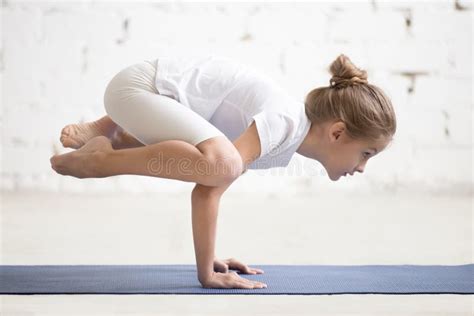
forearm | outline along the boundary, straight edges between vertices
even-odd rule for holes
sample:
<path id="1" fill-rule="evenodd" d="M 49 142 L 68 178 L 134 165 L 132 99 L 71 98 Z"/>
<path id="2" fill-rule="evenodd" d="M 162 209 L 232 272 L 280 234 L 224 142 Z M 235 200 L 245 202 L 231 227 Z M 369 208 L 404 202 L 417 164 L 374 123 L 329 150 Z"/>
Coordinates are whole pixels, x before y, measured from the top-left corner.
<path id="1" fill-rule="evenodd" d="M 202 283 L 213 274 L 213 264 L 215 257 L 215 244 L 217 225 L 217 219 L 220 200 L 223 193 L 231 183 L 220 187 L 209 187 L 197 184 L 192 193 L 192 222 L 194 246 L 198 275 L 198 280 Z"/>

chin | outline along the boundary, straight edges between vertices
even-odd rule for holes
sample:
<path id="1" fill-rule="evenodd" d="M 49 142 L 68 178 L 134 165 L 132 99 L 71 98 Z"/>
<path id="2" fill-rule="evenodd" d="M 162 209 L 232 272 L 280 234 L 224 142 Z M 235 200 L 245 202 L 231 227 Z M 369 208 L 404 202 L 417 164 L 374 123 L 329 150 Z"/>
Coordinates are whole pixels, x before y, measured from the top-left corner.
<path id="1" fill-rule="evenodd" d="M 330 180 L 335 181 L 339 180 L 341 176 L 342 175 L 339 175 L 335 177 L 334 177 L 329 174 L 328 175 L 330 179 Z"/>

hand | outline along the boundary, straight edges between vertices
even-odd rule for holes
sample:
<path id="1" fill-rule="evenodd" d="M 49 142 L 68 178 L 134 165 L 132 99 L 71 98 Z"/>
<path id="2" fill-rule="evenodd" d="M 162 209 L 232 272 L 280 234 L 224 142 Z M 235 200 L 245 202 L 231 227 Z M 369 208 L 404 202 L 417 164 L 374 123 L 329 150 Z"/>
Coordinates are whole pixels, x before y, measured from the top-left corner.
<path id="1" fill-rule="evenodd" d="M 229 273 L 224 273 L 214 272 L 205 282 L 201 282 L 204 288 L 228 288 L 249 289 L 253 289 L 258 288 L 256 289 L 266 288 L 267 286 L 266 284 L 256 281 L 245 279 L 241 277 L 234 271 Z"/>
<path id="2" fill-rule="evenodd" d="M 250 268 L 246 265 L 234 258 L 232 258 L 224 260 L 220 260 L 216 258 L 214 260 L 214 272 L 228 273 L 230 268 L 231 269 L 238 270 L 242 273 L 245 274 L 263 274 L 264 272 L 263 270 L 259 269 Z"/>

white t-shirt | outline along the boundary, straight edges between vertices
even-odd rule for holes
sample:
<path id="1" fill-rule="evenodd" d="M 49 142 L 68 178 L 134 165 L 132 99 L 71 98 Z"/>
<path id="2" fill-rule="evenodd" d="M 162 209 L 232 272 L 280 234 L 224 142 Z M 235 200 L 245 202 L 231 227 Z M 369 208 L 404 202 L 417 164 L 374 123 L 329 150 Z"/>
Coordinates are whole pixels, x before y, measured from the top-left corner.
<path id="1" fill-rule="evenodd" d="M 157 59 L 157 73 L 155 79 L 156 88 L 160 94 L 171 97 L 197 113 L 220 130 L 232 141 L 245 131 L 255 119 L 261 145 L 261 155 L 247 167 L 251 169 L 264 169 L 287 166 L 309 130 L 311 123 L 305 113 L 304 104 L 295 100 L 267 75 L 258 72 L 244 64 L 227 57 L 215 55 L 184 57 L 183 56 L 161 57 Z"/>

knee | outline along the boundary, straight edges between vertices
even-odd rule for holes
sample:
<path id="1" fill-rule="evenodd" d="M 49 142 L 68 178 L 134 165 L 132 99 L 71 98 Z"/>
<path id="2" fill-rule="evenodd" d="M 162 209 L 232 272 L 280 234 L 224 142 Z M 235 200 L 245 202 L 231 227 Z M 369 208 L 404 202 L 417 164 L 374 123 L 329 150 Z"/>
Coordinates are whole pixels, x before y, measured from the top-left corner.
<path id="1" fill-rule="evenodd" d="M 211 174 L 213 175 L 212 180 L 216 186 L 226 185 L 234 181 L 241 175 L 243 171 L 243 167 L 242 160 L 239 153 L 235 150 L 236 151 L 229 154 L 223 154 L 207 157 L 212 170 Z"/>
<path id="2" fill-rule="evenodd" d="M 216 165 L 218 170 L 223 170 L 221 179 L 225 185 L 234 181 L 241 175 L 243 171 L 243 167 L 242 160 L 239 154 L 237 153 L 229 157 L 227 157 L 220 162 L 221 160 L 216 161 Z M 219 165 L 222 164 L 222 167 Z"/>
<path id="3" fill-rule="evenodd" d="M 202 152 L 205 161 L 205 165 L 209 167 L 210 172 L 203 176 L 200 183 L 210 186 L 220 186 L 227 185 L 232 182 L 242 174 L 243 170 L 243 162 L 239 152 L 230 140 L 225 137 L 213 137 L 197 145 L 198 149 Z"/>
<path id="4" fill-rule="evenodd" d="M 116 102 L 115 90 L 113 87 L 112 80 L 107 86 L 104 93 L 103 100 L 104 107 L 107 114 L 112 117 L 113 113 L 112 109 L 112 105 L 117 103 Z"/>
<path id="5" fill-rule="evenodd" d="M 110 80 L 105 89 L 103 97 L 103 102 L 106 113 L 111 117 L 114 117 L 118 113 L 120 113 L 120 105 L 123 101 L 129 94 L 126 83 L 126 78 L 123 70 L 118 73 Z"/>

